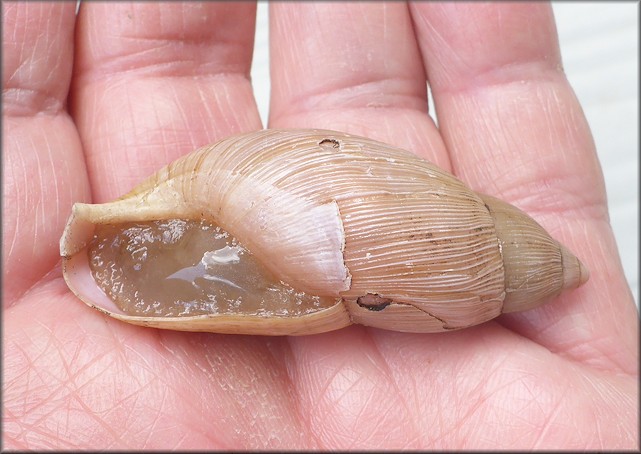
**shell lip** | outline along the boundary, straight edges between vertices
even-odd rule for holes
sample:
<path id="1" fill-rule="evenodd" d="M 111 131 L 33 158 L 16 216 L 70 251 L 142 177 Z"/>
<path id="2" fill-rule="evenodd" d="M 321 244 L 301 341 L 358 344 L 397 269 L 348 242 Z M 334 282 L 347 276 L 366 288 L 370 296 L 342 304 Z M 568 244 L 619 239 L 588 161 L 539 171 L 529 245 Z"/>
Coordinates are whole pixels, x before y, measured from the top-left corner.
<path id="1" fill-rule="evenodd" d="M 63 233 L 60 240 L 60 255 L 64 258 L 69 258 L 86 247 L 92 236 L 95 228 L 95 224 L 87 219 L 86 213 L 88 204 L 80 203 L 75 203 L 72 207 L 72 212 L 66 223 Z"/>
<path id="2" fill-rule="evenodd" d="M 63 276 L 68 286 L 77 297 L 85 303 L 95 309 L 110 316 L 126 316 L 125 312 L 120 309 L 97 285 L 90 271 L 89 264 L 89 260 L 86 248 L 84 248 L 70 256 L 64 256 L 63 261 Z"/>

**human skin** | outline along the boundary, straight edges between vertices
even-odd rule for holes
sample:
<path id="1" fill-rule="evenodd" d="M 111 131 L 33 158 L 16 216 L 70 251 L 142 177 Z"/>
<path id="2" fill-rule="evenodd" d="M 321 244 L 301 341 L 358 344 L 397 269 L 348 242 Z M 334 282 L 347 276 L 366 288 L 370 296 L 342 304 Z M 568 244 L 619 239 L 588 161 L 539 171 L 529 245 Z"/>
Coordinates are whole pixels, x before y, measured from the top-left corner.
<path id="1" fill-rule="evenodd" d="M 158 168 L 204 144 L 262 127 L 249 78 L 255 19 L 255 4 L 207 2 L 197 4 L 84 2 L 76 19 L 73 3 L 3 3 L 3 309 L 3 448 L 8 449 L 250 449 L 255 448 L 350 449 L 638 449 L 638 314 L 626 284 L 609 221 L 602 175 L 586 120 L 563 72 L 551 7 L 544 3 L 307 3 L 270 4 L 271 99 L 269 127 L 329 128 L 368 136 L 412 151 L 458 176 L 475 190 L 497 196 L 525 210 L 580 258 L 591 272 L 588 283 L 545 306 L 460 331 L 437 334 L 407 334 L 355 326 L 325 334 L 297 337 L 264 337 L 175 332 L 136 327 L 104 316 L 80 302 L 68 289 L 61 276 L 58 242 L 74 201 L 104 202 L 121 195 Z M 432 88 L 439 124 L 437 128 L 427 112 L 426 79 Z"/>

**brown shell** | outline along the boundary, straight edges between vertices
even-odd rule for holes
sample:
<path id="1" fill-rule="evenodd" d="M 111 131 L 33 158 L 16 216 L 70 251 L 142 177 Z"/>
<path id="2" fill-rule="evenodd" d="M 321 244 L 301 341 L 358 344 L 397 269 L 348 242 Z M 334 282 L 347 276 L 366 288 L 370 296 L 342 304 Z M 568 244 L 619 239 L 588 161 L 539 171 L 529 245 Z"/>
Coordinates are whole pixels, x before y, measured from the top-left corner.
<path id="1" fill-rule="evenodd" d="M 575 288 L 587 280 L 587 271 L 573 255 L 551 238 L 543 228 L 517 208 L 493 198 L 475 193 L 455 177 L 406 151 L 369 139 L 328 130 L 263 130 L 229 138 L 196 151 L 167 166 L 116 201 L 100 205 L 76 204 L 61 240 L 61 254 L 65 259 L 65 277 L 71 289 L 85 302 L 125 321 L 164 328 L 221 332 L 268 334 L 303 334 L 333 330 L 354 323 L 401 331 L 430 332 L 461 328 L 488 321 L 505 311 L 524 310 L 540 305 L 567 288 Z M 282 280 L 297 288 L 316 295 L 337 297 L 337 307 L 304 317 L 283 319 L 224 315 L 170 319 L 148 319 L 124 315 L 89 288 L 92 284 L 85 276 L 78 285 L 86 259 L 78 258 L 92 236 L 94 224 L 172 218 L 212 219 L 240 241 Z"/>

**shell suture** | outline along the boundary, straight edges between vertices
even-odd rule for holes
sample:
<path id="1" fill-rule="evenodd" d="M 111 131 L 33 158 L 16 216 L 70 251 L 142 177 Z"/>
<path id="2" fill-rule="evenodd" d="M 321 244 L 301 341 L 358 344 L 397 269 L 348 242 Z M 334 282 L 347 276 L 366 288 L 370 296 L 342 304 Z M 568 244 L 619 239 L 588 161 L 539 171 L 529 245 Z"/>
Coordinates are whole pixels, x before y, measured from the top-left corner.
<path id="1" fill-rule="evenodd" d="M 369 139 L 328 130 L 262 130 L 229 138 L 200 149 L 172 163 L 114 202 L 96 205 L 76 204 L 61 240 L 61 254 L 65 259 L 65 277 L 71 289 L 84 301 L 128 322 L 175 329 L 265 334 L 303 334 L 337 329 L 352 323 L 402 331 L 431 332 L 462 328 L 487 321 L 506 311 L 523 310 L 538 306 L 568 288 L 576 287 L 587 280 L 587 271 L 573 255 L 549 236 L 536 222 L 515 207 L 488 196 L 476 194 L 455 177 L 406 151 Z M 204 217 L 232 234 L 276 277 L 302 292 L 336 299 L 336 305 L 299 317 L 266 317 L 255 314 L 216 314 L 183 318 L 169 317 L 143 318 L 125 314 L 104 301 L 85 276 L 82 288 L 76 276 L 87 273 L 81 258 L 93 235 L 94 225 L 181 218 L 199 220 Z"/>

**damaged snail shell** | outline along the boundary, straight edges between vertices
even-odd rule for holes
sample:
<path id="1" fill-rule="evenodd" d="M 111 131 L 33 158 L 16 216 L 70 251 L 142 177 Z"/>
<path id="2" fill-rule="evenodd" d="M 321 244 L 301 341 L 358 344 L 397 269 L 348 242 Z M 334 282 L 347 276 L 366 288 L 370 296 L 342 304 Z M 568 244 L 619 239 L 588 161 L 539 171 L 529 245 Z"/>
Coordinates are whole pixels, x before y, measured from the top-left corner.
<path id="1" fill-rule="evenodd" d="M 282 130 L 268 129 L 231 137 L 191 153 L 165 167 L 118 200 L 102 204 L 75 204 L 60 242 L 64 277 L 69 287 L 82 301 L 110 316 L 134 324 L 176 330 L 273 335 L 298 335 L 325 332 L 356 324 L 407 332 L 436 332 L 467 327 L 493 319 L 502 313 L 534 309 L 567 289 L 578 287 L 588 279 L 588 272 L 574 255 L 556 241 L 535 221 L 515 207 L 492 197 L 475 193 L 453 176 L 406 151 L 372 140 L 329 130 Z"/>

